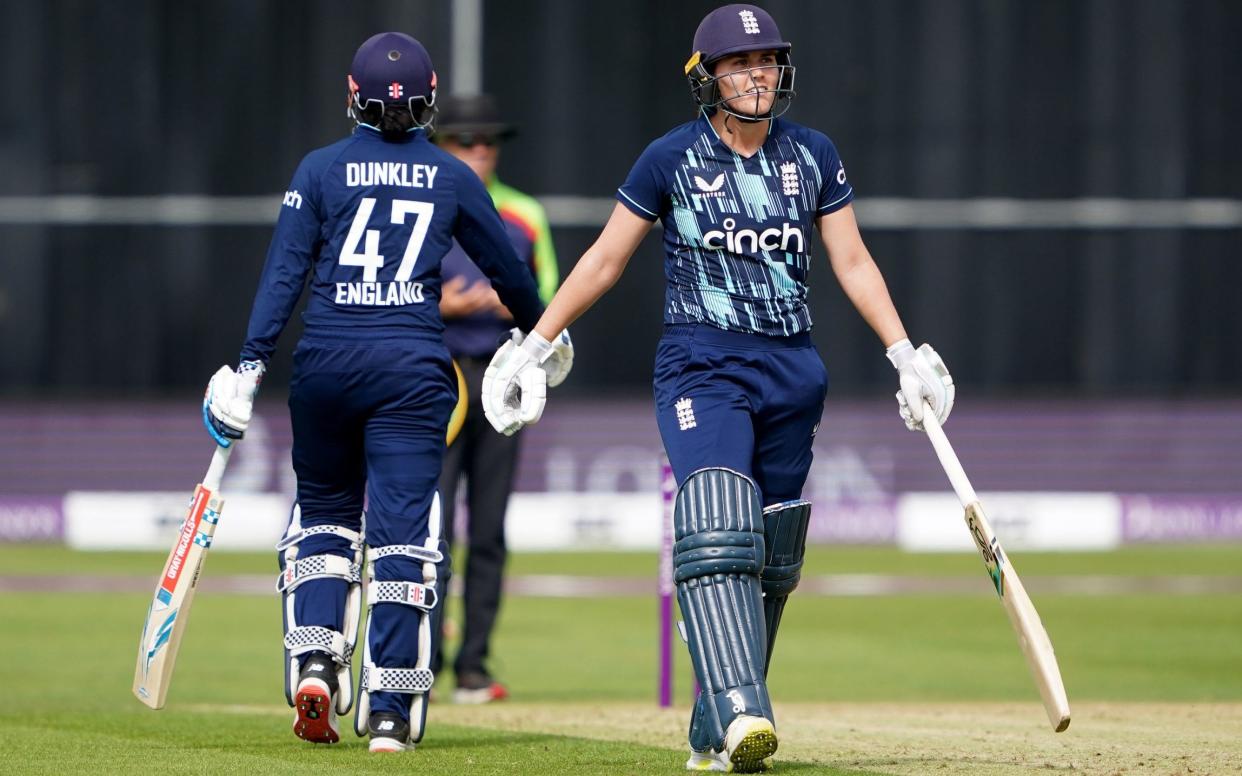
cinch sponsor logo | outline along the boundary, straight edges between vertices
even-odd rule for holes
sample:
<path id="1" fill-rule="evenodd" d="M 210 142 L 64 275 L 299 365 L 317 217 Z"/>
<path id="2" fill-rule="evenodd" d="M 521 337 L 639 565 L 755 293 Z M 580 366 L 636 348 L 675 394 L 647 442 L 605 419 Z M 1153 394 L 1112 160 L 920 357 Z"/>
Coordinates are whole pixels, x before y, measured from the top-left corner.
<path id="1" fill-rule="evenodd" d="M 804 237 L 801 229 L 787 222 L 782 223 L 780 228 L 773 227 L 759 231 L 752 229 L 735 230 L 736 223 L 733 218 L 725 218 L 722 223 L 723 230 L 711 230 L 703 234 L 702 243 L 705 248 L 717 250 L 727 250 L 734 253 L 754 253 L 760 250 L 768 251 L 777 250 L 798 253 L 805 253 Z"/>
<path id="2" fill-rule="evenodd" d="M 171 594 L 175 589 L 176 585 L 183 568 L 186 554 L 197 533 L 202 514 L 211 495 L 210 491 L 200 487 L 195 493 L 193 498 L 190 512 L 183 524 L 177 545 L 169 562 L 160 586 Z"/>

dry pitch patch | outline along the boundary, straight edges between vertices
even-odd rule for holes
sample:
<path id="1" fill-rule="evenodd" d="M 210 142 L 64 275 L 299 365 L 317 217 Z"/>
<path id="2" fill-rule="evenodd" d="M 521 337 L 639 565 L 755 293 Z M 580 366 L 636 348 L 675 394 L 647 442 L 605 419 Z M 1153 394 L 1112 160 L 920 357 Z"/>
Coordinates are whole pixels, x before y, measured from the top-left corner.
<path id="1" fill-rule="evenodd" d="M 1065 733 L 1053 734 L 1039 704 L 778 704 L 776 708 L 781 744 L 775 763 L 789 763 L 788 773 L 814 773 L 816 766 L 878 774 L 998 774 L 1068 773 L 1110 776 L 1114 774 L 1242 774 L 1242 704 L 1146 704 L 1086 703 L 1073 705 L 1074 721 Z M 683 749 L 689 709 L 662 710 L 642 703 L 525 704 L 508 702 L 481 707 L 433 705 L 429 721 L 525 732 L 538 732 Z"/>

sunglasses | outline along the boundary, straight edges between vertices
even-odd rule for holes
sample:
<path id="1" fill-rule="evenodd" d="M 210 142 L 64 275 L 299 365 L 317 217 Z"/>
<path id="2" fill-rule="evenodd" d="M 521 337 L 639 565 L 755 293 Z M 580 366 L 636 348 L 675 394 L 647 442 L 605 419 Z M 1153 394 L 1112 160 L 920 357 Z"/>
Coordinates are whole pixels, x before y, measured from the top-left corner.
<path id="1" fill-rule="evenodd" d="M 446 139 L 463 147 L 469 148 L 479 145 L 490 147 L 494 146 L 498 144 L 498 139 L 490 135 L 471 133 L 457 133 L 445 136 Z"/>

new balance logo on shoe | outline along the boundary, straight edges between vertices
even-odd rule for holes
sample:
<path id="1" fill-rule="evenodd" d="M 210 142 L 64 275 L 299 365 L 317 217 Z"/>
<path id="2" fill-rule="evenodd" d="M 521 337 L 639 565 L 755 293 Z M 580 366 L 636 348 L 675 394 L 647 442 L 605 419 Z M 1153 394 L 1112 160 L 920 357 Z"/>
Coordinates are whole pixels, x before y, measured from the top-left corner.
<path id="1" fill-rule="evenodd" d="M 377 723 L 375 727 L 376 731 L 382 731 L 387 732 L 395 729 L 395 723 L 390 720 L 384 720 Z"/>
<path id="2" fill-rule="evenodd" d="M 325 666 L 322 664 L 315 663 L 317 664 L 312 664 L 307 667 L 307 670 L 314 671 L 321 671 L 325 670 Z"/>

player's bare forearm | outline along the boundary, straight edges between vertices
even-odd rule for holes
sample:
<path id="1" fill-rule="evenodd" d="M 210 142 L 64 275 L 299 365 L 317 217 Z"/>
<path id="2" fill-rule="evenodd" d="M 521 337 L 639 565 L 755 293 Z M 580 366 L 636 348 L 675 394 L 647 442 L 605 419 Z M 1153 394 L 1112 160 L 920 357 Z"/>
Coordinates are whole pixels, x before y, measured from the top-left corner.
<path id="1" fill-rule="evenodd" d="M 885 282 L 875 262 L 864 249 L 864 259 L 855 261 L 842 271 L 837 271 L 838 280 L 846 294 L 860 314 L 876 333 L 886 347 L 908 336 L 890 296 Z"/>
<path id="2" fill-rule="evenodd" d="M 600 236 L 578 261 L 553 298 L 534 330 L 550 341 L 582 315 L 617 282 L 637 246 L 650 228 L 652 223 L 636 216 L 623 206 L 618 204 Z"/>
<path id="3" fill-rule="evenodd" d="M 880 271 L 862 240 L 851 205 L 818 219 L 817 223 L 835 275 L 844 292 L 863 318 L 886 346 L 908 337 Z"/>

